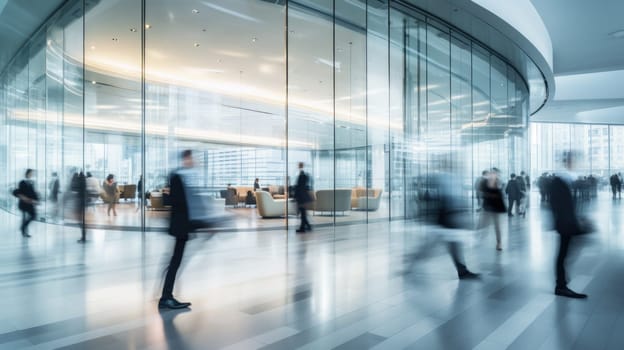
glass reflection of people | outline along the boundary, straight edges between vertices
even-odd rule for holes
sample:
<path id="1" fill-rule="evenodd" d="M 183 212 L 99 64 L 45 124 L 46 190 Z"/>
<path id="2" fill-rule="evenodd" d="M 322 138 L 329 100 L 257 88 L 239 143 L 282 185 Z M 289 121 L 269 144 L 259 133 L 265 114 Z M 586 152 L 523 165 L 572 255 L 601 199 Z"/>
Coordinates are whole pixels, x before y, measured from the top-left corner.
<path id="1" fill-rule="evenodd" d="M 591 232 L 590 226 L 588 222 L 583 223 L 578 214 L 576 208 L 572 193 L 572 182 L 578 177 L 573 174 L 575 153 L 569 151 L 564 153 L 562 158 L 565 171 L 555 174 L 551 180 L 549 196 L 550 200 L 555 229 L 560 234 L 560 244 L 555 264 L 556 270 L 556 281 L 555 294 L 561 296 L 572 298 L 587 298 L 586 294 L 578 293 L 573 291 L 567 287 L 565 264 L 569 249 L 574 240 L 576 235 Z"/>
<path id="2" fill-rule="evenodd" d="M 36 211 L 35 206 L 38 204 L 39 198 L 34 186 L 34 181 L 31 179 L 34 175 L 34 169 L 27 169 L 25 173 L 25 178 L 18 183 L 17 196 L 19 199 L 18 207 L 22 214 L 22 222 L 20 230 L 23 237 L 32 237 L 28 232 L 28 226 L 36 217 Z"/>
<path id="3" fill-rule="evenodd" d="M 307 215 L 307 205 L 312 202 L 312 198 L 309 192 L 310 190 L 309 181 L 310 183 L 309 175 L 305 173 L 304 168 L 304 162 L 298 163 L 299 173 L 295 187 L 295 198 L 300 216 L 300 226 L 298 230 L 295 231 L 298 233 L 304 233 L 308 230 L 313 230 L 308 220 Z"/>
<path id="4" fill-rule="evenodd" d="M 109 174 L 103 184 L 103 189 L 105 193 L 108 206 L 107 213 L 109 217 L 111 212 L 112 211 L 114 216 L 117 216 L 116 208 L 116 204 L 119 191 L 116 183 L 113 174 Z"/>
<path id="5" fill-rule="evenodd" d="M 254 191 L 256 191 L 260 190 L 259 178 L 255 178 L 254 185 Z"/>
<path id="6" fill-rule="evenodd" d="M 496 238 L 496 250 L 502 251 L 500 220 L 500 214 L 506 212 L 506 208 L 503 199 L 503 195 L 501 189 L 501 183 L 499 177 L 500 171 L 496 168 L 492 168 L 488 175 L 487 181 L 484 181 L 481 190 L 483 197 L 483 210 L 480 217 L 478 227 L 481 229 L 487 229 L 492 223 L 494 227 Z"/>
<path id="7" fill-rule="evenodd" d="M 177 272 L 179 268 L 183 257 L 185 246 L 192 228 L 189 219 L 189 209 L 187 203 L 184 180 L 182 176 L 178 171 L 174 171 L 170 177 L 170 189 L 171 211 L 169 234 L 175 237 L 175 244 L 173 254 L 169 263 L 161 297 L 158 306 L 159 308 L 180 309 L 189 307 L 191 302 L 181 302 L 175 299 L 173 295 L 173 290 Z M 181 153 L 182 170 L 194 168 L 194 163 L 191 150 L 186 150 Z"/>
<path id="8" fill-rule="evenodd" d="M 86 172 L 86 189 L 89 196 L 99 196 L 99 195 L 101 191 L 100 185 L 98 179 L 93 176 L 90 172 Z"/>
<path id="9" fill-rule="evenodd" d="M 145 197 L 145 192 L 143 188 L 143 178 L 141 174 L 138 181 L 137 190 L 137 194 L 139 202 L 139 206 L 137 207 L 137 211 L 140 209 L 141 205 L 144 205 Z"/>
<path id="10" fill-rule="evenodd" d="M 52 209 L 51 207 L 52 212 L 51 215 L 52 219 L 56 219 L 58 216 L 58 212 L 59 208 L 58 204 L 60 191 L 60 183 L 57 172 L 52 172 L 50 181 L 48 186 L 49 192 L 49 200 L 51 203 Z"/>

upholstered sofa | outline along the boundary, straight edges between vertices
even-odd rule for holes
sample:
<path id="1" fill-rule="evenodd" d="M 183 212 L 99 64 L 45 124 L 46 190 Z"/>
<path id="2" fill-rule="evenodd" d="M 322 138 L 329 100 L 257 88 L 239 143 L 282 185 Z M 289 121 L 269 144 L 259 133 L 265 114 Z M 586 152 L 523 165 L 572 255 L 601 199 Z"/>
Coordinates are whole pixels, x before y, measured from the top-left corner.
<path id="1" fill-rule="evenodd" d="M 357 187 L 352 190 L 351 199 L 351 208 L 357 210 L 361 210 L 374 211 L 378 210 L 380 203 L 381 199 L 382 191 L 381 189 L 368 189 L 361 187 Z"/>
<path id="2" fill-rule="evenodd" d="M 239 203 L 244 203 L 246 199 L 247 195 L 247 192 L 250 191 L 254 194 L 254 190 L 253 186 L 232 186 L 235 190 L 236 188 L 236 193 L 238 200 Z"/>
<path id="3" fill-rule="evenodd" d="M 263 191 L 255 191 L 256 203 L 258 215 L 264 218 L 278 217 L 282 217 L 286 215 L 286 210 L 288 205 L 288 214 L 295 215 L 297 210 L 296 205 L 294 201 L 288 201 L 284 199 L 274 199 L 269 192 Z"/>
<path id="4" fill-rule="evenodd" d="M 325 190 L 317 190 L 315 193 L 314 212 L 341 212 L 343 213 L 350 210 L 351 206 L 351 202 L 350 202 L 352 190 L 350 189 L 329 189 Z"/>

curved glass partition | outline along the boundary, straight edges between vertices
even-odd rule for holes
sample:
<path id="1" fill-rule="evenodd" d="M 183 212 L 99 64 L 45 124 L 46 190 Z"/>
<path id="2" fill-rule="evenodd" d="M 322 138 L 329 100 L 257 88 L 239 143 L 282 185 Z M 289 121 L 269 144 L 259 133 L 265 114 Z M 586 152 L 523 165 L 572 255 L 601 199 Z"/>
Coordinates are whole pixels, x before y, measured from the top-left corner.
<path id="1" fill-rule="evenodd" d="M 422 200 L 428 176 L 451 167 L 460 174 L 462 193 L 472 200 L 474 179 L 485 169 L 497 166 L 506 175 L 528 169 L 527 121 L 529 100 L 526 82 L 501 57 L 447 25 L 415 10 L 395 7 L 392 1 L 315 0 L 271 1 L 188 0 L 176 1 L 67 1 L 23 47 L 0 76 L 0 208 L 16 212 L 16 201 L 10 193 L 28 167 L 37 170 L 36 185 L 43 199 L 39 212 L 42 220 L 75 226 L 85 220 L 87 226 L 135 230 L 164 230 L 168 216 L 168 173 L 178 165 L 178 153 L 184 149 L 194 149 L 204 191 L 235 216 L 235 227 L 242 230 L 285 228 L 296 225 L 296 210 L 290 189 L 296 180 L 300 161 L 311 178 L 311 190 L 316 198 L 312 210 L 315 225 L 348 224 L 415 217 Z M 74 177 L 81 172 L 88 176 L 86 215 L 76 213 Z M 120 191 L 111 212 L 102 182 L 111 173 Z M 51 190 L 57 178 L 61 187 L 58 201 Z"/>

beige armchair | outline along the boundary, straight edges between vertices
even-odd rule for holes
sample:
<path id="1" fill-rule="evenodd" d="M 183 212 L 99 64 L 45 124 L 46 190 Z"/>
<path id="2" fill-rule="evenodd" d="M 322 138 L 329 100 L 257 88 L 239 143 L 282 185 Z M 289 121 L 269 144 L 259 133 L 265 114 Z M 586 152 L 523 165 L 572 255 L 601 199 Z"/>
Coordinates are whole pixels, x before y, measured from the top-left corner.
<path id="1" fill-rule="evenodd" d="M 255 191 L 258 215 L 264 218 L 279 217 L 286 216 L 286 210 L 288 206 L 288 214 L 296 214 L 296 205 L 294 201 L 288 201 L 284 199 L 273 199 L 270 193 L 265 191 Z"/>
<path id="2" fill-rule="evenodd" d="M 350 199 L 352 191 L 351 189 L 337 189 L 333 190 L 330 189 L 326 190 L 320 190 L 316 191 L 315 195 L 316 199 L 314 203 L 314 212 L 341 212 L 343 213 L 350 210 L 351 206 Z"/>
<path id="3" fill-rule="evenodd" d="M 359 187 L 361 188 L 355 188 L 352 190 L 351 201 L 351 208 L 357 210 L 361 210 L 374 211 L 378 210 L 380 203 L 381 199 L 382 191 L 381 189 L 368 189 Z"/>

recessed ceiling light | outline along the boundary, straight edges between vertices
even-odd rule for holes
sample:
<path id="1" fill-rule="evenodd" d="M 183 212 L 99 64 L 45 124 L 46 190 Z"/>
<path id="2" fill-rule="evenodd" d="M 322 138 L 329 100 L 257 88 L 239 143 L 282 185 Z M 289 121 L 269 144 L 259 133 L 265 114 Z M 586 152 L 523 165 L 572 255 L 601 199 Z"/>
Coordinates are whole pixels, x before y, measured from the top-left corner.
<path id="1" fill-rule="evenodd" d="M 95 50 L 96 48 L 96 47 L 92 45 L 90 48 L 91 50 Z"/>
<path id="2" fill-rule="evenodd" d="M 252 42 L 256 42 L 259 40 L 255 37 L 253 37 L 252 40 Z"/>
<path id="3" fill-rule="evenodd" d="M 150 29 L 151 27 L 151 25 L 150 24 L 146 24 L 145 27 L 145 29 Z"/>
<path id="4" fill-rule="evenodd" d="M 49 39 L 48 41 L 47 39 L 47 45 L 50 46 L 51 46 L 52 42 L 53 41 Z"/>
<path id="5" fill-rule="evenodd" d="M 194 14 L 198 14 L 200 11 L 197 9 L 193 9 L 192 12 Z"/>
<path id="6" fill-rule="evenodd" d="M 112 38 L 112 41 L 117 42 L 118 40 L 118 38 Z"/>
<path id="7" fill-rule="evenodd" d="M 200 44 L 198 43 L 194 43 L 194 47 L 200 47 Z"/>
<path id="8" fill-rule="evenodd" d="M 137 31 L 136 28 L 130 28 L 131 33 L 132 32 L 136 32 Z"/>
<path id="9" fill-rule="evenodd" d="M 202 30 L 202 32 L 206 32 L 207 31 L 204 27 Z"/>
<path id="10" fill-rule="evenodd" d="M 95 85 L 96 83 L 96 81 L 91 81 L 92 85 Z"/>
<path id="11" fill-rule="evenodd" d="M 609 37 L 610 36 L 614 38 L 621 39 L 619 38 L 624 38 L 624 29 L 620 30 L 618 30 L 611 33 L 609 33 Z"/>

